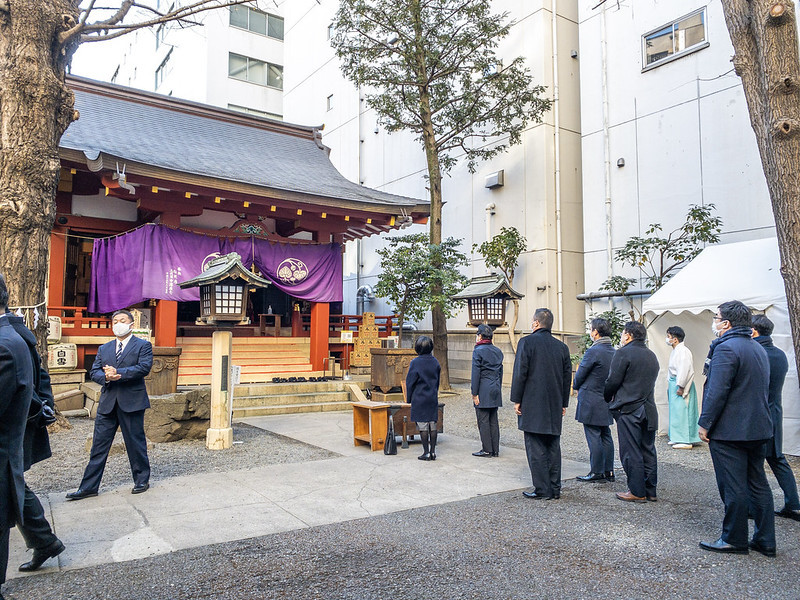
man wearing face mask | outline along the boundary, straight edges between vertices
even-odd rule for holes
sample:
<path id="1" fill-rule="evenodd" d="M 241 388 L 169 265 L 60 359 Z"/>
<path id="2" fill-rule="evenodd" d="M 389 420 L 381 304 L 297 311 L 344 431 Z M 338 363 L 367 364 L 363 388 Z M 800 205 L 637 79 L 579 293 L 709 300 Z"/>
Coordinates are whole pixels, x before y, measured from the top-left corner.
<path id="1" fill-rule="evenodd" d="M 697 424 L 698 414 L 697 396 L 693 379 L 694 373 L 692 352 L 684 345 L 685 334 L 683 328 L 676 326 L 672 326 L 667 329 L 666 343 L 673 348 L 669 358 L 668 375 L 669 429 L 669 444 L 675 449 L 692 449 L 693 444 L 700 443 Z"/>
<path id="2" fill-rule="evenodd" d="M 622 347 L 614 354 L 604 388 L 604 397 L 617 424 L 620 458 L 627 477 L 629 491 L 615 495 L 624 502 L 657 502 L 657 463 L 655 444 L 655 436 L 658 424 L 658 417 L 654 397 L 654 386 L 659 370 L 658 360 L 655 355 L 646 345 L 647 332 L 643 324 L 636 321 L 626 323 L 621 339 Z"/>
<path id="3" fill-rule="evenodd" d="M 99 402 L 89 463 L 86 468 L 78 490 L 67 495 L 67 500 L 78 500 L 97 495 L 108 454 L 118 426 L 122 431 L 134 481 L 132 493 L 136 494 L 148 491 L 150 471 L 144 428 L 144 412 L 150 405 L 144 379 L 149 374 L 153 362 L 152 347 L 150 343 L 132 335 L 133 317 L 128 310 L 118 310 L 112 316 L 112 328 L 116 339 L 100 346 L 90 373 L 91 379 L 103 386 Z"/>
<path id="4" fill-rule="evenodd" d="M 702 410 L 699 420 L 699 435 L 703 441 L 708 442 L 720 495 L 724 505 L 724 515 L 721 535 L 715 542 L 699 542 L 703 550 L 724 553 L 748 554 L 748 546 L 766 556 L 776 556 L 776 546 L 772 493 L 764 471 L 767 442 L 772 438 L 773 430 L 768 401 L 770 370 L 767 354 L 760 344 L 751 338 L 751 310 L 738 300 L 721 304 L 713 320 L 712 329 L 717 337 L 712 343 L 706 363 L 707 380 L 704 388 Z M 751 514 L 754 521 L 753 539 L 748 543 L 748 518 Z"/>

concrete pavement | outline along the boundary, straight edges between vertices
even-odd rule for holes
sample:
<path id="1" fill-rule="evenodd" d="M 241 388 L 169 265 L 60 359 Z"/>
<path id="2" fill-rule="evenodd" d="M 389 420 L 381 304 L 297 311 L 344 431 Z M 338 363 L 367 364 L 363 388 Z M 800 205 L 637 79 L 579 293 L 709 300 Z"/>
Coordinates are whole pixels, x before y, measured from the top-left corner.
<path id="1" fill-rule="evenodd" d="M 391 457 L 352 443 L 352 413 L 323 413 L 249 418 L 241 422 L 338 453 L 340 457 L 324 460 L 273 465 L 256 469 L 197 474 L 156 482 L 147 493 L 133 496 L 127 486 L 82 501 L 66 502 L 64 493 L 40 497 L 57 534 L 67 547 L 57 559 L 48 560 L 39 572 L 83 568 L 88 566 L 139 559 L 179 550 L 385 514 L 530 487 L 530 477 L 524 450 L 501 447 L 500 458 L 482 459 L 469 455 L 478 447 L 475 441 L 447 434 L 440 435 L 436 462 L 418 462 L 421 446 L 417 443 Z M 30 558 L 16 528 L 12 533 L 8 578 L 23 576 L 15 567 Z M 562 477 L 568 479 L 587 472 L 588 464 L 563 460 Z"/>

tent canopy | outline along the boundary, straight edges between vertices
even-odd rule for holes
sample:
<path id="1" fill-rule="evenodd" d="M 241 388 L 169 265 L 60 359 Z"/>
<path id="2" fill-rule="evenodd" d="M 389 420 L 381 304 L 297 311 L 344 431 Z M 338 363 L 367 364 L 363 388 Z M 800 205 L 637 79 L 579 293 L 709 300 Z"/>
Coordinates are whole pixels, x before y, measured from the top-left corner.
<path id="1" fill-rule="evenodd" d="M 667 283 L 643 303 L 643 312 L 651 312 L 659 315 L 669 311 L 675 314 L 687 311 L 697 315 L 705 310 L 715 311 L 721 302 L 736 299 L 755 309 L 763 311 L 774 304 L 785 304 L 785 290 L 780 268 L 781 264 L 776 237 L 707 247 Z"/>

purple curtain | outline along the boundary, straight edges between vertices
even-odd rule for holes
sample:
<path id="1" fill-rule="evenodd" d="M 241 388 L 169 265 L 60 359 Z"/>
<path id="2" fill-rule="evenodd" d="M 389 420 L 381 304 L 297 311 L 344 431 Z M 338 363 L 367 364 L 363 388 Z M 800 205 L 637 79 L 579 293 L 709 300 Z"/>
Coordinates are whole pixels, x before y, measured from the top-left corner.
<path id="1" fill-rule="evenodd" d="M 199 275 L 210 260 L 220 255 L 235 251 L 239 253 L 245 266 L 250 267 L 254 261 L 264 278 L 269 280 L 279 289 L 299 299 L 316 302 L 339 302 L 343 299 L 341 248 L 339 244 L 318 245 L 273 243 L 258 238 L 220 238 L 195 234 L 156 225 L 148 225 L 119 236 L 95 241 L 93 246 L 91 285 L 88 306 L 90 312 L 104 313 L 127 307 L 151 298 L 182 301 L 199 300 L 198 288 L 182 290 L 178 284 Z"/>

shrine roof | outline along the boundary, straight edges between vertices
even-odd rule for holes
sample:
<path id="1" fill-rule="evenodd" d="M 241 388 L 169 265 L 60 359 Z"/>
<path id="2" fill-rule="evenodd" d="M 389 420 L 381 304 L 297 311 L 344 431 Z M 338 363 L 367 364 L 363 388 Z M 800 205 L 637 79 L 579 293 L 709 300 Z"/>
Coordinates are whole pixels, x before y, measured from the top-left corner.
<path id="1" fill-rule="evenodd" d="M 504 276 L 499 274 L 493 274 L 485 276 L 475 277 L 470 282 L 463 290 L 453 296 L 454 299 L 469 299 L 496 296 L 502 296 L 514 299 L 520 299 L 525 296 L 519 293 L 509 286 Z"/>
<path id="2" fill-rule="evenodd" d="M 144 164 L 152 175 L 154 168 L 168 174 L 192 174 L 197 181 L 208 180 L 219 187 L 220 181 L 243 185 L 250 189 L 262 189 L 265 196 L 281 197 L 319 205 L 333 205 L 362 210 L 396 214 L 429 215 L 429 201 L 391 194 L 355 184 L 339 173 L 329 159 L 329 149 L 321 143 L 321 128 L 296 125 L 69 75 L 67 85 L 75 92 L 75 106 L 81 117 L 72 123 L 60 141 L 60 149 L 82 154 L 91 171 L 112 170 L 127 164 L 129 174 Z"/>

